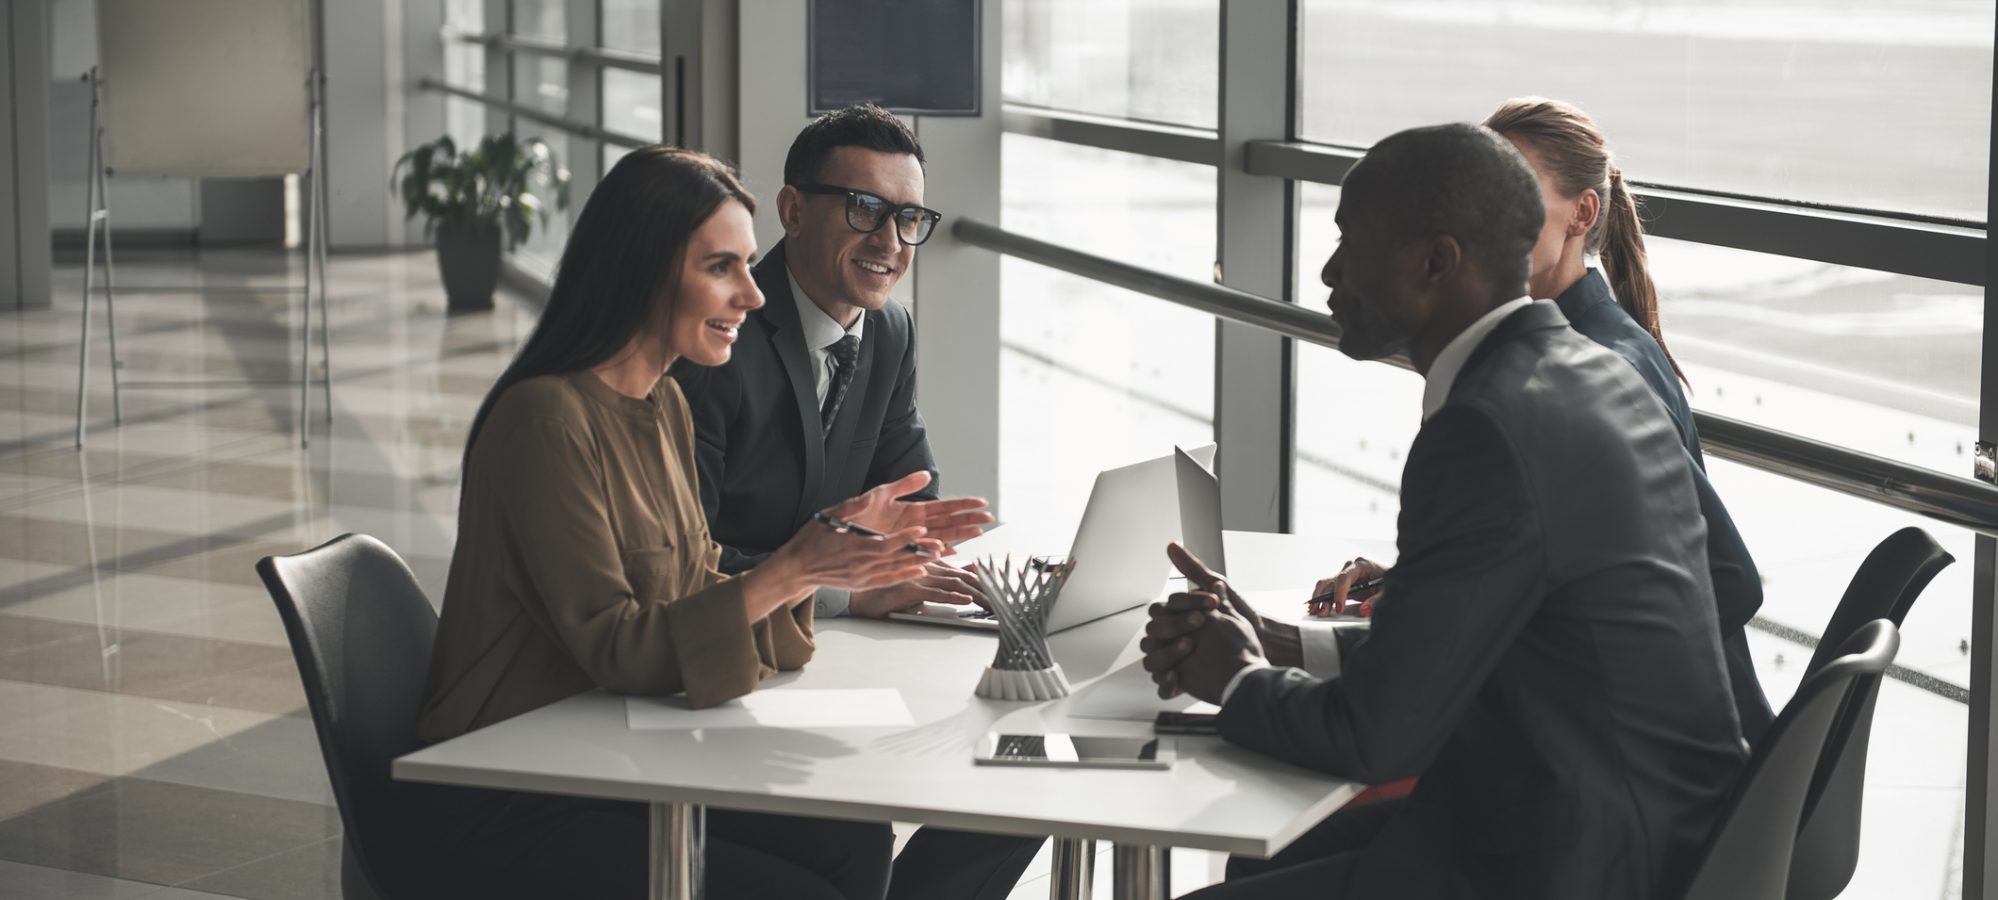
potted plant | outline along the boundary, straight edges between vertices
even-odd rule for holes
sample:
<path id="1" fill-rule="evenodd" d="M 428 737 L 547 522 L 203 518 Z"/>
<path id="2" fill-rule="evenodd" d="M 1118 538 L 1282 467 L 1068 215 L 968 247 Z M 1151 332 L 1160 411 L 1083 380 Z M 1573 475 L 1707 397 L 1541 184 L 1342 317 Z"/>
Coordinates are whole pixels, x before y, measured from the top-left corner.
<path id="1" fill-rule="evenodd" d="M 546 222 L 548 210 L 538 190 L 551 192 L 556 208 L 566 208 L 569 177 L 545 142 L 537 138 L 520 139 L 509 133 L 485 136 L 474 149 L 461 152 L 449 135 L 417 147 L 400 158 L 392 171 L 390 188 L 403 200 L 407 218 L 425 216 L 425 236 L 435 236 L 437 257 L 450 311 L 490 309 L 500 269 L 502 231 L 510 250 L 529 238 L 537 219 Z"/>

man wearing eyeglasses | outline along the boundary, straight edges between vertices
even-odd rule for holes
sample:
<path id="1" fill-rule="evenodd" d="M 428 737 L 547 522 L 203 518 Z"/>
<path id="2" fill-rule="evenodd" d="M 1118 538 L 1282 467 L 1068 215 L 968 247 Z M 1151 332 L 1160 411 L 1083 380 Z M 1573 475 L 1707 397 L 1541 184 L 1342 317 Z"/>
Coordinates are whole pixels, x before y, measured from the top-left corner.
<path id="1" fill-rule="evenodd" d="M 695 423 L 699 486 L 712 537 L 722 548 L 720 566 L 725 573 L 749 570 L 793 535 L 819 509 L 917 470 L 931 471 L 931 485 L 909 499 L 936 499 L 939 479 L 915 399 L 914 333 L 909 311 L 889 296 L 943 216 L 924 206 L 924 155 L 913 133 L 893 115 L 868 103 L 820 116 L 802 130 L 788 152 L 776 207 L 785 235 L 752 271 L 766 302 L 742 323 L 730 362 L 718 368 L 680 367 L 675 370 Z M 896 859 L 889 898 L 1004 899 L 1038 848 L 1040 840 L 921 829 Z M 879 617 L 928 602 L 967 604 L 983 599 L 973 575 L 936 561 L 923 578 L 886 588 L 851 593 L 823 588 L 814 599 L 814 615 Z"/>

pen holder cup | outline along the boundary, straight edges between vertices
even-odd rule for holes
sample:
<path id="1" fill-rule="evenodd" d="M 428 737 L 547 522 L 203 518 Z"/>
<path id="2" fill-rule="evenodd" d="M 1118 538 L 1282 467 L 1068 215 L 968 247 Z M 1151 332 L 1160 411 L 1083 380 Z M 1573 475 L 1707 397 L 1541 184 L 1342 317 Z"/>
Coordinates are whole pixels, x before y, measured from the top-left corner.
<path id="1" fill-rule="evenodd" d="M 1010 557 L 1002 561 L 980 560 L 975 570 L 998 625 L 998 647 L 993 663 L 985 670 L 974 692 L 981 698 L 1019 701 L 1053 700 L 1070 694 L 1070 686 L 1059 664 L 1054 661 L 1047 643 L 1046 618 L 1074 566 L 1074 560 L 1052 563 L 1032 559 L 1016 570 Z"/>

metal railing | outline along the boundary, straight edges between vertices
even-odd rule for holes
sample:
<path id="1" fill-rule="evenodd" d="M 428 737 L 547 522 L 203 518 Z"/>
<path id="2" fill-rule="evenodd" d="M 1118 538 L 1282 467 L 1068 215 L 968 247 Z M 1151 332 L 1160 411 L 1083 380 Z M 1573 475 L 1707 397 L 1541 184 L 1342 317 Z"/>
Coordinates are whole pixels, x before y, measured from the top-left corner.
<path id="1" fill-rule="evenodd" d="M 1219 157 L 1219 140 L 1214 130 L 1138 122 L 1132 120 L 1061 111 L 1007 103 L 1002 110 L 1002 126 L 1005 131 L 1045 139 L 1197 164 L 1214 164 Z"/>
<path id="2" fill-rule="evenodd" d="M 1716 456 L 1998 538 L 1998 487 L 1830 444 L 1695 409 L 1695 417 L 1705 450 Z M 1185 279 L 1014 233 L 974 219 L 960 219 L 952 227 L 954 237 L 972 245 L 1192 308 L 1224 319 L 1263 328 L 1294 339 L 1336 349 L 1340 332 L 1331 317 L 1297 306 L 1221 286 Z M 1406 358 L 1389 361 L 1408 368 Z"/>
<path id="3" fill-rule="evenodd" d="M 520 35 L 510 35 L 491 33 L 461 33 L 454 36 L 457 41 L 515 53 L 572 60 L 604 68 L 613 68 L 655 75 L 664 74 L 663 61 L 659 56 L 597 47 L 570 46 L 562 42 Z"/>
<path id="4" fill-rule="evenodd" d="M 1780 199 L 1633 180 L 1631 190 L 1640 203 L 1647 235 L 1978 286 L 1986 282 L 1986 222 Z M 1007 132 L 1084 146 L 1204 165 L 1223 164 L 1223 149 L 1213 129 L 1196 129 L 1007 103 L 1001 115 Z M 1241 168 L 1250 174 L 1337 186 L 1365 152 L 1364 148 L 1302 141 L 1254 140 L 1242 147 Z"/>
<path id="5" fill-rule="evenodd" d="M 518 117 L 530 120 L 557 130 L 631 149 L 647 146 L 658 142 L 634 136 L 606 130 L 591 124 L 577 122 L 501 97 L 492 96 L 448 84 L 430 77 L 419 79 L 418 85 L 420 89 L 436 91 L 482 103 L 491 108 L 502 110 Z"/>
<path id="6" fill-rule="evenodd" d="M 1978 286 L 1986 284 L 1985 222 L 1774 199 L 1633 181 L 1630 190 L 1639 202 L 1647 235 Z M 1338 185 L 1365 149 L 1290 141 L 1252 141 L 1247 144 L 1244 168 L 1248 173 Z"/>

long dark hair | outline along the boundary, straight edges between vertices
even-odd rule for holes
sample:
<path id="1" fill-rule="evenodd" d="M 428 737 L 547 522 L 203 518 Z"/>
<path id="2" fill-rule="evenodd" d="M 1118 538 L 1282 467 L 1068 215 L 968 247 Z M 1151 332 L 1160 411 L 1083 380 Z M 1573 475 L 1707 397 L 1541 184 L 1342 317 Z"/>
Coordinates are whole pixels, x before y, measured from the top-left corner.
<path id="1" fill-rule="evenodd" d="M 1533 145 L 1557 182 L 1561 194 L 1573 197 L 1588 189 L 1597 195 L 1601 212 L 1584 245 L 1587 252 L 1599 253 L 1619 304 L 1656 339 L 1681 382 L 1687 379 L 1665 343 L 1661 326 L 1657 291 L 1650 276 L 1637 203 L 1628 188 L 1600 129 L 1584 111 L 1567 102 L 1536 97 L 1508 100 L 1483 123 L 1498 133 Z"/>
<path id="2" fill-rule="evenodd" d="M 516 383 L 535 376 L 585 371 L 614 358 L 640 334 L 667 327 L 674 307 L 674 295 L 689 238 L 725 202 L 733 198 L 754 213 L 755 202 L 729 166 L 703 153 L 662 145 L 652 145 L 631 151 L 616 163 L 593 190 L 571 229 L 546 306 L 527 340 L 485 396 L 468 433 L 464 462 L 468 470 L 472 447 L 498 398 Z"/>

